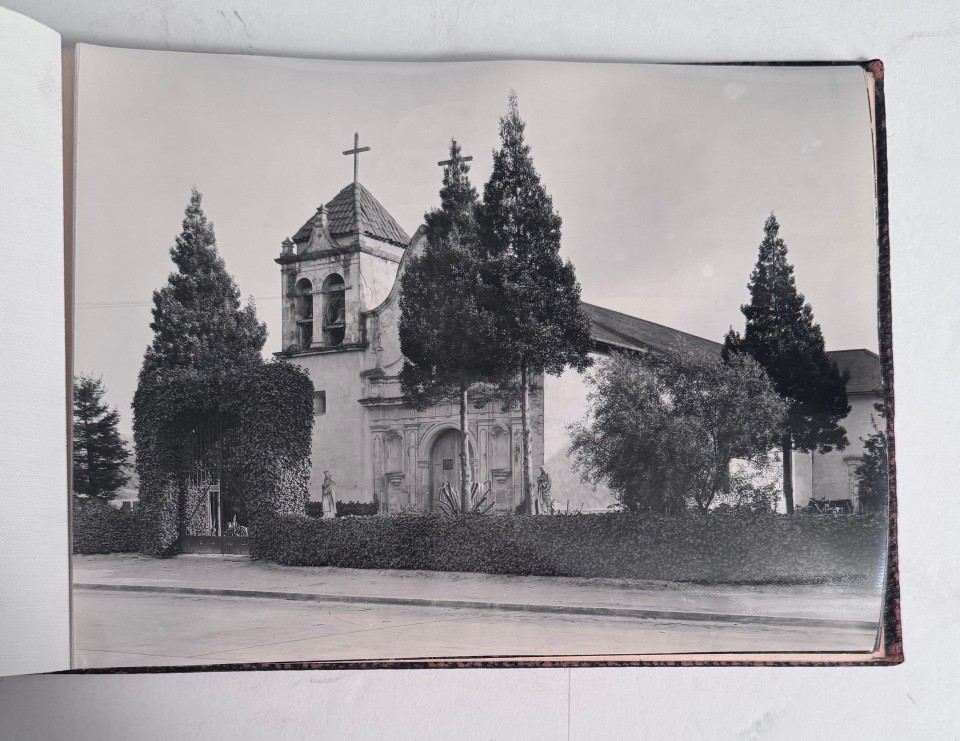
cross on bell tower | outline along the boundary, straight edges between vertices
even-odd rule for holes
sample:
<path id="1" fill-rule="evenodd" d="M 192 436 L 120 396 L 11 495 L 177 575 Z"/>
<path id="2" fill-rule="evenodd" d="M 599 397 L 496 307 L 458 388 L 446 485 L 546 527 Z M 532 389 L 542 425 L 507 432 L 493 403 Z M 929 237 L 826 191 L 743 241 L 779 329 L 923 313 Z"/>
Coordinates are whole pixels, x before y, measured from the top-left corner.
<path id="1" fill-rule="evenodd" d="M 354 159 L 354 184 L 358 183 L 358 172 L 359 154 L 365 152 L 370 151 L 371 147 L 359 147 L 359 135 L 356 131 L 354 138 L 354 148 L 344 151 L 342 155 L 352 155 Z"/>

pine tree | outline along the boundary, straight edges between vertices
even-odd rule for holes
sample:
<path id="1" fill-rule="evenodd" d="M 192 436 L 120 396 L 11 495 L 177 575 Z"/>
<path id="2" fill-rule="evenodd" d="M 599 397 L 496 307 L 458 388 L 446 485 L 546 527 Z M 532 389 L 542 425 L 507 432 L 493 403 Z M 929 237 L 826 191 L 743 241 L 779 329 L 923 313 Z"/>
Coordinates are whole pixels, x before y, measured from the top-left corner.
<path id="1" fill-rule="evenodd" d="M 591 334 L 589 320 L 581 308 L 580 290 L 572 263 L 561 259 L 558 253 L 561 245 L 561 219 L 540 180 L 524 137 L 525 124 L 520 117 L 515 93 L 511 91 L 507 114 L 500 119 L 501 148 L 493 153 L 493 167 L 477 217 L 479 242 L 484 259 L 482 269 L 484 288 L 482 307 L 496 318 L 497 354 L 520 374 L 521 397 L 524 507 L 531 514 L 533 480 L 529 402 L 532 376 L 537 373 L 560 374 L 567 365 L 583 370 L 590 365 Z"/>
<path id="2" fill-rule="evenodd" d="M 477 193 L 469 181 L 469 165 L 463 160 L 460 147 L 454 139 L 450 147 L 450 164 L 445 168 L 440 196 L 441 206 L 425 215 L 427 242 L 423 253 L 409 262 L 401 277 L 399 334 L 404 363 L 399 375 L 402 391 L 408 404 L 421 410 L 441 400 L 455 397 L 459 398 L 461 445 L 461 511 L 469 511 L 471 474 L 467 418 L 468 392 L 473 384 L 497 377 L 494 327 L 488 315 L 481 310 L 478 299 L 480 262 L 476 247 L 476 220 Z"/>
<path id="3" fill-rule="evenodd" d="M 792 266 L 787 260 L 787 248 L 779 233 L 779 225 L 772 212 L 764 224 L 765 236 L 760 246 L 758 259 L 748 285 L 752 301 L 740 308 L 746 320 L 743 337 L 731 328 L 725 338 L 723 356 L 728 359 L 731 353 L 746 353 L 753 357 L 768 373 L 777 392 L 788 404 L 788 412 L 780 442 L 783 464 L 783 489 L 787 512 L 793 514 L 792 455 L 793 450 L 827 452 L 835 448 L 842 451 L 848 444 L 845 430 L 839 423 L 850 411 L 846 393 L 847 375 L 826 354 L 822 331 L 814 319 L 811 307 L 797 290 Z"/>
<path id="4" fill-rule="evenodd" d="M 178 270 L 170 275 L 167 284 L 153 295 L 153 321 L 150 326 L 154 333 L 154 338 L 144 357 L 144 372 L 185 368 L 219 370 L 261 361 L 261 351 L 266 340 L 266 326 L 257 320 L 255 306 L 251 297 L 245 307 L 241 307 L 239 290 L 218 252 L 212 223 L 208 221 L 201 207 L 201 194 L 193 188 L 182 226 L 182 231 L 169 253 Z"/>
<path id="5" fill-rule="evenodd" d="M 118 431 L 119 416 L 117 409 L 111 409 L 102 401 L 105 391 L 101 379 L 87 376 L 74 378 L 73 406 L 73 490 L 75 494 L 107 501 L 113 498 L 114 493 L 126 484 L 128 477 L 126 470 L 129 453 Z"/>

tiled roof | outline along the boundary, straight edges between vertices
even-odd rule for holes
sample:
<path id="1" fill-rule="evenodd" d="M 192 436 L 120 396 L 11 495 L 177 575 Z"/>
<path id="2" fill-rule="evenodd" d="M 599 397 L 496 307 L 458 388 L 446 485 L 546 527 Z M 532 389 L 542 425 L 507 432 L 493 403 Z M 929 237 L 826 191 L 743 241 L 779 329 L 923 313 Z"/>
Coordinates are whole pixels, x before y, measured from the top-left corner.
<path id="1" fill-rule="evenodd" d="M 334 237 L 355 233 L 355 188 L 358 192 L 361 218 L 361 230 L 364 235 L 405 248 L 409 242 L 409 237 L 386 210 L 366 188 L 358 183 L 350 183 L 335 196 L 326 206 L 328 215 L 330 232 Z M 297 244 L 309 240 L 313 224 L 312 216 L 296 234 L 293 239 Z"/>
<path id="2" fill-rule="evenodd" d="M 661 350 L 670 349 L 681 339 L 690 347 L 712 353 L 719 353 L 723 345 L 712 341 L 638 318 L 584 302 L 583 307 L 591 322 L 591 334 L 596 342 L 622 348 L 638 350 Z M 872 393 L 882 388 L 880 358 L 873 352 L 863 349 L 831 351 L 826 354 L 843 370 L 848 371 L 850 375 L 847 385 L 847 393 Z"/>
<path id="3" fill-rule="evenodd" d="M 591 332 L 594 340 L 601 343 L 628 349 L 641 350 L 653 349 L 658 350 L 672 349 L 679 340 L 683 340 L 689 347 L 711 353 L 719 353 L 722 346 L 718 343 L 661 325 L 584 302 L 582 305 L 591 322 Z"/>
<path id="4" fill-rule="evenodd" d="M 882 387 L 880 360 L 878 355 L 865 349 L 833 351 L 827 353 L 830 358 L 837 363 L 841 370 L 847 370 L 850 375 L 847 385 L 847 393 L 869 393 L 877 391 Z"/>

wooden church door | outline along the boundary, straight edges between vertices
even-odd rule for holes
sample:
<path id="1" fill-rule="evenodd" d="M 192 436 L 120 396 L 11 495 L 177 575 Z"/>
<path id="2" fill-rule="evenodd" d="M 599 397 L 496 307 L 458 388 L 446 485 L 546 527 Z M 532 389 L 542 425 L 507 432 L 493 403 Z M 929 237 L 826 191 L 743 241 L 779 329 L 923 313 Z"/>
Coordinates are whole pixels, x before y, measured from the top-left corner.
<path id="1" fill-rule="evenodd" d="M 436 502 L 442 485 L 447 481 L 456 492 L 460 490 L 460 459 L 461 445 L 460 434 L 458 430 L 451 429 L 441 434 L 434 443 L 431 452 L 430 511 L 436 511 Z"/>

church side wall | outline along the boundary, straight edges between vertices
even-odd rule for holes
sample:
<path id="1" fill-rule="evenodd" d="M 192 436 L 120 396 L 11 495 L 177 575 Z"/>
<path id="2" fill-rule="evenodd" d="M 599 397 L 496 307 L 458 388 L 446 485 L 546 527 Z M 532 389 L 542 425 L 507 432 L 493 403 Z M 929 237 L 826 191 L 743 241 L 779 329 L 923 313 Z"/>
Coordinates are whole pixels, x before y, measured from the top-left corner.
<path id="1" fill-rule="evenodd" d="M 792 454 L 793 468 L 794 502 L 796 508 L 805 507 L 813 494 L 813 459 L 819 454 L 811 453 L 795 452 Z M 781 500 L 779 510 L 785 512 L 785 505 Z"/>
<path id="2" fill-rule="evenodd" d="M 337 483 L 337 499 L 343 501 L 372 502 L 373 493 L 367 473 L 367 440 L 366 409 L 358 403 L 360 388 L 361 352 L 334 352 L 292 358 L 288 360 L 299 365 L 307 370 L 316 391 L 325 391 L 326 409 L 325 414 L 315 414 L 311 459 L 310 500 L 320 501 L 323 470 L 330 470 Z"/>
<path id="3" fill-rule="evenodd" d="M 850 499 L 856 507 L 856 481 L 853 473 L 863 454 L 863 443 L 861 439 L 873 433 L 871 415 L 876 415 L 872 405 L 880 399 L 872 394 L 851 394 L 848 398 L 852 411 L 841 423 L 845 429 L 850 444 L 842 451 L 834 450 L 826 454 L 795 452 L 793 456 L 794 466 L 794 500 L 796 508 L 806 507 L 811 498 L 831 500 Z M 878 424 L 883 421 L 877 418 Z"/>
<path id="4" fill-rule="evenodd" d="M 584 512 L 602 512 L 615 502 L 613 494 L 606 486 L 600 485 L 596 487 L 581 482 L 579 474 L 574 470 L 571 457 L 567 453 L 570 443 L 569 425 L 583 420 L 588 408 L 586 376 L 569 367 L 559 376 L 545 376 L 543 384 L 543 448 L 544 464 L 551 479 L 553 499 L 559 508 L 566 509 L 568 502 L 571 511 L 580 509 Z M 593 354 L 595 363 L 603 358 L 599 355 Z"/>

